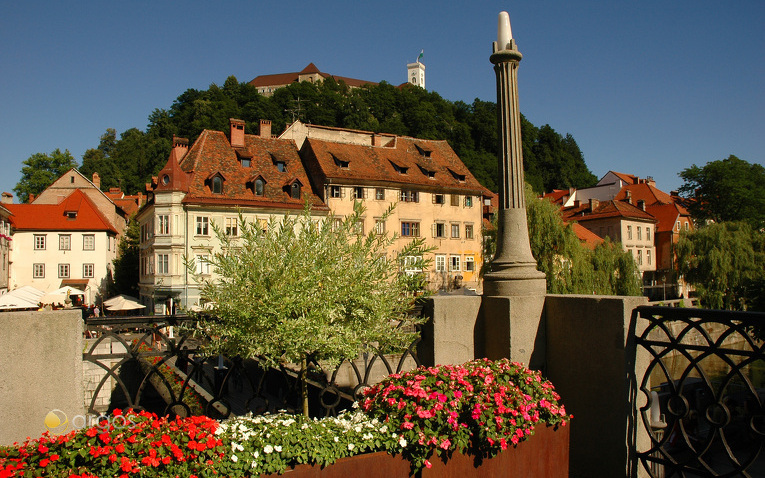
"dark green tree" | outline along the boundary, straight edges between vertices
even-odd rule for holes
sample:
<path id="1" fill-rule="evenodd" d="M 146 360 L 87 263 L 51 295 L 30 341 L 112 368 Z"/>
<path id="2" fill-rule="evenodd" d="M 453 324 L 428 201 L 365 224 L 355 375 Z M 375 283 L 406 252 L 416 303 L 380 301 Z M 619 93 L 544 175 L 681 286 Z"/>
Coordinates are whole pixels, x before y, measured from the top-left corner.
<path id="1" fill-rule="evenodd" d="M 63 153 L 57 148 L 49 154 L 41 153 L 35 153 L 23 162 L 23 166 L 21 171 L 22 177 L 13 189 L 17 197 L 21 203 L 26 203 L 31 195 L 38 195 L 62 175 L 69 170 L 78 166 L 76 161 L 67 149 Z"/>
<path id="2" fill-rule="evenodd" d="M 114 268 L 114 279 L 113 284 L 114 290 L 109 291 L 109 295 L 121 294 L 125 294 L 137 297 L 138 293 L 139 271 L 140 253 L 139 246 L 140 233 L 138 221 L 131 219 L 119 244 L 116 258 L 113 262 Z"/>
<path id="3" fill-rule="evenodd" d="M 84 153 L 81 166 L 79 169 L 82 174 L 90 180 L 94 173 L 98 173 L 101 180 L 101 190 L 107 190 L 113 187 L 119 187 L 121 179 L 120 169 L 115 163 L 112 155 L 115 150 L 117 142 L 116 137 L 116 130 L 112 128 L 107 128 L 106 132 L 101 136 L 101 140 L 98 147 L 94 149 L 89 149 Z"/>
<path id="4" fill-rule="evenodd" d="M 687 206 L 697 224 L 710 220 L 717 222 L 730 221 L 747 221 L 757 228 L 765 227 L 765 167 L 759 164 L 751 164 L 731 154 L 727 159 L 709 162 L 701 168 L 695 164 L 679 173 L 684 182 L 679 191 L 682 196 L 688 199 Z"/>

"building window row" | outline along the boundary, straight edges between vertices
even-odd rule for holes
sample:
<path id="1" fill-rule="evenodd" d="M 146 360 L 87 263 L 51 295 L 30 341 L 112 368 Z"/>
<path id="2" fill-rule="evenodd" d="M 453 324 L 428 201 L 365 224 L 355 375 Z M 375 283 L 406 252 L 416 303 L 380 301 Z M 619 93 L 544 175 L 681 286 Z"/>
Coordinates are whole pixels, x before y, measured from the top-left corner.
<path id="1" fill-rule="evenodd" d="M 474 255 L 465 255 L 463 262 L 462 255 L 456 254 L 451 254 L 447 256 L 446 254 L 435 254 L 435 272 L 459 272 L 463 271 L 468 272 L 475 272 L 475 260 Z"/>
<path id="2" fill-rule="evenodd" d="M 57 265 L 58 278 L 71 278 L 71 265 L 67 263 L 61 263 Z M 45 268 L 46 264 L 42 263 L 33 263 L 33 278 L 37 279 L 41 279 L 45 278 Z M 84 263 L 82 271 L 82 278 L 94 278 L 95 267 L 93 263 Z"/>
<path id="3" fill-rule="evenodd" d="M 58 234 L 59 246 L 59 250 L 64 251 L 72 250 L 72 234 Z M 35 234 L 33 237 L 33 243 L 34 250 L 46 250 L 47 246 L 47 234 Z M 83 239 L 82 250 L 86 251 L 95 250 L 95 234 L 83 234 Z"/>

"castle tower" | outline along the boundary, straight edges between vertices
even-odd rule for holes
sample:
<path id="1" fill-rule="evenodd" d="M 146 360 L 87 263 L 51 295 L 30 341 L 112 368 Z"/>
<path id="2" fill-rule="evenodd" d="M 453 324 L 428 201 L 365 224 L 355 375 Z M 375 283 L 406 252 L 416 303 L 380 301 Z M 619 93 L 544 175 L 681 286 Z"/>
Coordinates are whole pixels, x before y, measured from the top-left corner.
<path id="1" fill-rule="evenodd" d="M 424 88 L 425 88 L 425 65 L 420 62 L 424 55 L 424 49 L 419 55 L 416 62 L 407 64 L 407 79 L 408 83 Z"/>

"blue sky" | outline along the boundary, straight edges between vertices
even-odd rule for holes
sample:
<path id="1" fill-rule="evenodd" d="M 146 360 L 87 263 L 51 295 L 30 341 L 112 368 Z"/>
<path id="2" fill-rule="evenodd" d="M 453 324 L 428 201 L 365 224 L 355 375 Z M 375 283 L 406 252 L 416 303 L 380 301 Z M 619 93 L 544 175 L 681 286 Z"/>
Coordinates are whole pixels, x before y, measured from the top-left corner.
<path id="1" fill-rule="evenodd" d="M 259 75 L 298 71 L 312 61 L 325 73 L 396 84 L 406 81 L 406 67 L 423 49 L 427 88 L 452 101 L 496 100 L 495 79 L 489 57 L 496 36 L 497 12 L 509 11 L 514 37 L 524 58 L 519 69 L 519 108 L 534 125 L 549 124 L 560 133 L 574 135 L 592 172 L 599 178 L 609 170 L 654 177 L 663 191 L 679 188 L 681 169 L 734 155 L 753 163 L 765 162 L 765 2 L 760 0 L 708 1 L 605 1 L 543 0 L 522 2 L 474 1 L 400 1 L 374 2 L 325 0 L 321 2 L 270 2 L 240 1 L 4 2 L 0 9 L 0 190 L 10 192 L 20 178 L 21 163 L 34 153 L 67 148 L 79 162 L 86 149 L 96 147 L 106 127 L 121 132 L 134 126 L 144 130 L 154 108 L 169 108 L 175 98 L 188 88 L 205 89 L 212 83 L 222 84 L 230 74 L 245 82 Z"/>

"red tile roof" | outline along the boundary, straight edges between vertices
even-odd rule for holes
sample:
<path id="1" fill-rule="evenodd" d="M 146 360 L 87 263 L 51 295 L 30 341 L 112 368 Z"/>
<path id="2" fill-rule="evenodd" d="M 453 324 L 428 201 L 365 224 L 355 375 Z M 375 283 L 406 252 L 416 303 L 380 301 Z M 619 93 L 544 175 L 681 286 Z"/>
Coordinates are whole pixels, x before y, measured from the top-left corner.
<path id="1" fill-rule="evenodd" d="M 621 173 L 613 171 L 608 171 L 611 173 L 616 176 L 627 184 L 634 184 L 638 182 L 640 180 L 637 176 L 629 174 Z"/>
<path id="2" fill-rule="evenodd" d="M 177 180 L 170 178 L 169 184 L 174 184 L 178 190 L 187 192 L 183 202 L 192 204 L 229 205 L 299 209 L 304 207 L 306 195 L 311 206 L 317 210 L 327 210 L 326 206 L 311 188 L 311 184 L 304 169 L 294 141 L 245 134 L 245 148 L 233 148 L 224 132 L 204 130 L 179 163 L 174 164 L 175 156 L 171 156 L 159 176 L 155 191 L 161 191 L 163 170 L 182 177 Z M 220 174 L 224 179 L 222 195 L 211 192 L 209 178 Z M 290 197 L 288 187 L 295 179 L 302 184 L 301 199 Z M 256 196 L 253 191 L 253 183 L 259 176 L 265 181 L 264 196 Z M 286 167 L 286 172 L 280 172 L 274 162 L 283 162 Z M 240 157 L 251 161 L 251 167 L 242 167 Z"/>
<path id="3" fill-rule="evenodd" d="M 397 137 L 386 146 L 372 146 L 326 141 L 308 137 L 303 146 L 303 152 L 309 167 L 314 169 L 313 173 L 322 178 L 322 182 L 331 182 L 343 184 L 378 184 L 382 186 L 403 187 L 410 185 L 425 189 L 491 195 L 490 191 L 481 185 L 462 162 L 446 141 L 424 140 L 407 137 Z"/>
<path id="4" fill-rule="evenodd" d="M 674 202 L 671 196 L 652 185 L 647 183 L 639 183 L 637 184 L 630 184 L 623 186 L 613 199 L 618 200 L 625 200 L 629 191 L 631 198 L 633 204 L 637 204 L 638 199 L 643 201 L 647 207 L 656 204 L 670 204 Z"/>
<path id="5" fill-rule="evenodd" d="M 76 189 L 64 200 L 58 204 L 6 204 L 5 206 L 13 215 L 9 218 L 15 230 L 22 231 L 105 231 L 118 234 L 114 228 L 98 210 L 92 201 L 81 190 Z M 72 219 L 66 213 L 76 213 Z"/>
<path id="6" fill-rule="evenodd" d="M 656 218 L 658 222 L 656 226 L 657 232 L 670 231 L 674 228 L 676 222 L 680 216 L 685 216 L 690 218 L 689 212 L 682 206 L 675 203 L 669 204 L 658 204 L 646 208 L 649 213 Z"/>
<path id="7" fill-rule="evenodd" d="M 654 217 L 650 214 L 626 202 L 622 201 L 608 200 L 610 201 L 600 201 L 594 210 L 590 210 L 590 203 L 585 203 L 577 207 L 571 207 L 562 209 L 563 218 L 567 221 L 574 220 L 578 222 L 582 222 L 590 220 L 614 217 L 621 217 L 626 219 L 655 221 Z"/>
<path id="8" fill-rule="evenodd" d="M 299 72 L 284 73 L 264 75 L 258 76 L 249 82 L 250 86 L 259 87 L 288 85 L 294 82 L 298 82 L 301 75 L 318 74 L 323 78 L 332 78 L 339 82 L 341 80 L 349 86 L 357 87 L 368 84 L 375 85 L 378 83 L 369 81 L 333 75 L 321 72 L 312 62 L 303 69 Z"/>

